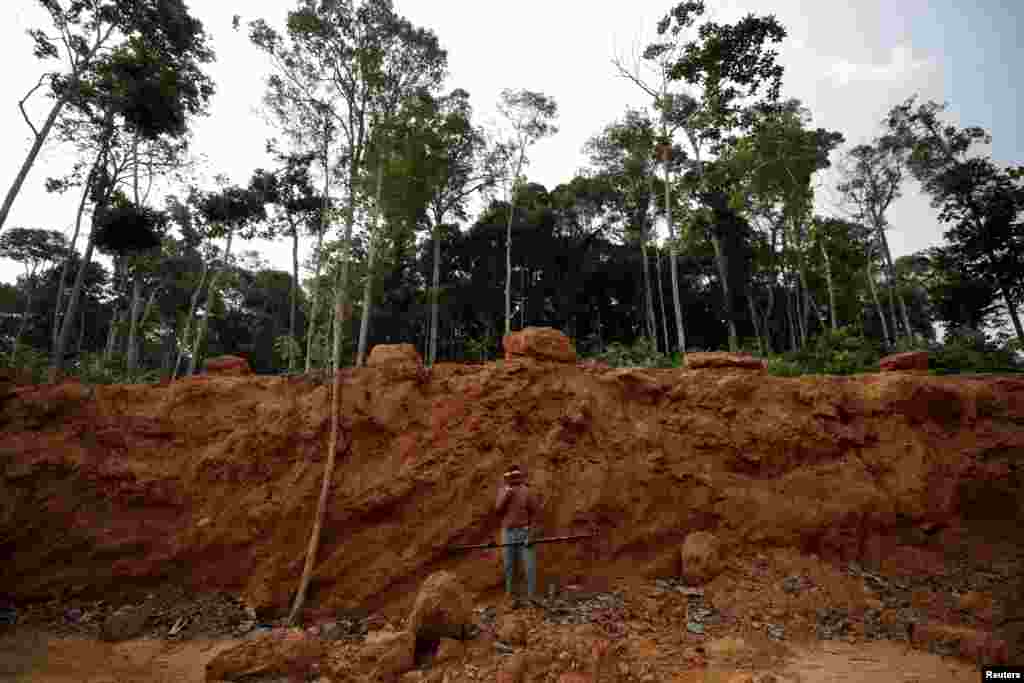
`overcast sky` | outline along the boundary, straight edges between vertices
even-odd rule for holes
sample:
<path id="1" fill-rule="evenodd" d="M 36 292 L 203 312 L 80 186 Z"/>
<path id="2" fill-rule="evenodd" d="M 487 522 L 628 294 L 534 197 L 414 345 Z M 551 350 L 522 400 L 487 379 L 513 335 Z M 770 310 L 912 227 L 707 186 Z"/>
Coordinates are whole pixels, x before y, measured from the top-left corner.
<path id="1" fill-rule="evenodd" d="M 817 0 L 725 0 L 709 3 L 717 20 L 731 20 L 749 12 L 775 14 L 790 34 L 779 50 L 785 70 L 783 96 L 800 98 L 813 113 L 815 125 L 844 133 L 848 146 L 870 141 L 886 111 L 912 94 L 950 103 L 950 118 L 959 125 L 980 125 L 993 135 L 992 154 L 998 163 L 1024 163 L 1024 137 L 1019 123 L 1024 95 L 1014 68 L 1024 64 L 1024 43 L 1020 42 L 1024 11 L 1021 0 L 979 0 L 965 4 L 944 0 L 861 1 L 847 5 Z M 513 3 L 484 0 L 395 0 L 396 10 L 416 24 L 434 30 L 450 57 L 447 90 L 458 86 L 469 91 L 479 122 L 494 118 L 494 105 L 502 88 L 530 88 L 553 96 L 558 104 L 560 133 L 532 148 L 529 178 L 553 188 L 587 163 L 581 149 L 586 140 L 631 107 L 651 104 L 636 86 L 616 76 L 610 61 L 615 55 L 627 57 L 654 38 L 656 22 L 675 4 L 670 0 L 633 0 L 627 3 L 593 3 L 576 0 L 523 0 Z M 208 117 L 195 123 L 195 150 L 208 157 L 207 176 L 223 172 L 234 182 L 245 183 L 254 168 L 269 165 L 263 142 L 274 133 L 257 113 L 269 67 L 242 32 L 231 30 L 232 15 L 239 14 L 244 22 L 260 17 L 279 28 L 295 3 L 288 0 L 193 0 L 188 4 L 211 36 L 218 59 L 210 70 L 218 88 Z M 36 82 L 43 67 L 32 56 L 26 29 L 48 26 L 35 0 L 3 0 L 5 21 L 0 24 L 0 62 L 4 67 L 4 85 L 0 100 L 0 128 L 4 153 L 0 157 L 0 192 L 6 193 L 29 147 L 31 135 L 18 110 L 17 102 Z M 7 225 L 65 230 L 69 236 L 78 197 L 46 195 L 43 180 L 67 172 L 74 159 L 53 144 L 45 148 L 15 204 Z M 942 231 L 927 200 L 908 181 L 902 198 L 891 208 L 891 247 L 898 256 L 940 243 Z M 240 245 L 241 249 L 258 249 L 273 266 L 290 271 L 290 246 L 257 241 Z M 14 262 L 0 260 L 0 281 L 13 281 L 22 270 Z M 29 108 L 37 123 L 43 119 L 49 102 L 39 97 Z M 819 212 L 830 213 L 834 194 L 822 189 L 818 195 Z"/>

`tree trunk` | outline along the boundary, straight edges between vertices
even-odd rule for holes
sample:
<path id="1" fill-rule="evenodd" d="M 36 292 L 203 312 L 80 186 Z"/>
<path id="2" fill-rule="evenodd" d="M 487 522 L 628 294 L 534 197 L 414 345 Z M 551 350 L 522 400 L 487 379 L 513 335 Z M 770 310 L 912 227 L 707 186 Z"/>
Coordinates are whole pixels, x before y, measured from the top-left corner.
<path id="1" fill-rule="evenodd" d="M 312 352 L 316 331 L 316 327 L 321 295 L 321 272 L 323 260 L 322 248 L 324 232 L 322 228 L 317 237 L 316 260 L 315 271 L 312 292 L 311 312 L 306 328 L 306 352 L 305 371 L 308 375 L 312 368 Z"/>
<path id="2" fill-rule="evenodd" d="M 1 231 L 8 217 L 13 204 L 50 131 L 55 123 L 63 107 L 67 101 L 67 97 L 61 97 L 55 101 L 48 116 L 39 132 L 35 135 L 33 144 L 21 167 L 0 208 L 0 229 Z"/>
<path id="3" fill-rule="evenodd" d="M 299 285 L 298 275 L 299 271 L 298 260 L 299 239 L 298 230 L 289 216 L 289 222 L 291 223 L 293 242 L 292 254 L 293 278 L 290 289 L 290 305 L 289 334 L 290 344 L 294 343 L 297 344 L 296 327 L 297 311 L 297 296 Z M 289 353 L 289 371 L 294 373 L 297 360 L 295 353 Z"/>
<path id="4" fill-rule="evenodd" d="M 641 248 L 643 263 L 643 274 L 644 286 L 645 310 L 647 338 L 656 351 L 658 347 L 657 338 L 657 330 L 654 311 L 654 307 L 647 248 L 647 239 L 646 218 L 641 225 Z"/>
<path id="5" fill-rule="evenodd" d="M 324 189 L 320 229 L 317 238 L 317 254 L 314 279 L 311 313 L 306 332 L 307 338 L 305 371 L 308 375 L 312 368 L 312 351 L 316 330 L 316 319 L 319 312 L 319 307 L 322 283 L 320 279 L 323 260 L 322 249 L 323 239 L 329 228 L 329 201 L 330 179 L 329 151 L 330 135 L 330 120 L 326 119 L 325 124 L 323 155 Z"/>
<path id="6" fill-rule="evenodd" d="M 795 315 L 795 319 L 797 327 L 799 346 L 801 350 L 807 347 L 807 333 L 805 325 L 806 314 L 804 309 L 806 303 L 802 295 L 802 289 L 798 277 L 791 273 L 790 275 L 792 284 L 792 296 L 794 301 Z"/>
<path id="7" fill-rule="evenodd" d="M 108 336 L 104 354 L 104 361 L 108 363 L 112 360 L 117 341 L 118 331 L 118 327 L 122 317 L 122 303 L 123 293 L 121 290 L 124 286 L 124 265 L 123 260 L 114 255 L 114 284 L 115 296 L 110 326 L 108 330 Z"/>
<path id="8" fill-rule="evenodd" d="M 211 277 L 207 295 L 204 315 L 197 328 L 194 341 L 188 369 L 188 375 L 193 375 L 196 368 L 201 346 L 206 334 L 210 318 L 212 314 L 211 310 L 220 276 L 229 265 L 234 229 L 228 229 L 223 265 L 216 269 Z"/>
<path id="9" fill-rule="evenodd" d="M 340 429 L 340 410 L 341 372 L 336 370 L 333 374 L 331 409 L 331 434 L 318 503 L 315 517 L 307 549 L 304 567 L 293 606 L 288 618 L 288 625 L 295 626 L 303 606 L 315 563 L 321 534 L 321 530 L 329 496 L 337 454 L 337 447 Z M 339 303 L 334 314 L 338 322 L 335 328 L 336 358 L 340 331 L 342 329 L 346 312 Z M 346 443 L 346 452 L 351 448 L 351 438 Z"/>
<path id="10" fill-rule="evenodd" d="M 175 380 L 179 371 L 193 326 L 199 297 L 206 279 L 208 272 L 208 263 L 202 259 L 200 278 L 198 283 L 193 292 L 190 303 L 189 313 L 186 319 L 186 324 L 181 338 L 184 343 L 179 345 L 177 357 L 171 375 L 171 381 Z M 194 354 L 194 350 L 189 350 Z"/>
<path id="11" fill-rule="evenodd" d="M 434 225 L 433 238 L 433 258 L 432 295 L 429 340 L 427 358 L 427 366 L 432 367 L 436 361 L 439 318 L 440 261 L 440 216 Z"/>
<path id="12" fill-rule="evenodd" d="M 790 340 L 790 349 L 792 353 L 798 351 L 797 337 L 797 333 L 793 309 L 792 297 L 787 281 L 789 279 L 783 276 L 783 291 L 785 302 L 787 324 Z"/>
<path id="13" fill-rule="evenodd" d="M 884 229 L 880 229 L 879 233 L 881 237 L 886 263 L 890 274 L 891 286 L 895 291 L 907 340 L 912 340 L 914 336 L 903 295 L 899 288 L 898 274 L 895 268 Z"/>
<path id="14" fill-rule="evenodd" d="M 128 372 L 133 376 L 137 369 L 138 362 L 137 332 L 140 313 L 142 281 L 141 273 L 135 272 L 133 279 L 133 289 L 131 306 L 130 311 L 130 319 L 127 354 L 127 364 Z"/>
<path id="15" fill-rule="evenodd" d="M 11 354 L 11 363 L 12 367 L 17 367 L 17 353 L 21 339 L 26 329 L 34 300 L 35 288 L 35 272 L 30 274 L 26 273 L 28 287 L 26 305 L 14 339 Z"/>
<path id="16" fill-rule="evenodd" d="M 158 293 L 158 287 L 154 286 L 148 295 L 146 304 L 142 311 L 141 318 L 139 324 L 140 335 L 136 342 L 137 348 L 137 356 L 141 362 L 142 356 L 142 350 L 145 340 L 143 334 L 150 319 L 153 308 L 155 303 L 155 299 Z"/>
<path id="17" fill-rule="evenodd" d="M 58 288 L 57 299 L 53 317 L 52 340 L 52 348 L 56 346 L 59 333 L 64 300 L 66 296 L 65 285 L 67 277 L 67 272 L 76 249 L 77 241 L 86 204 L 88 200 L 93 180 L 97 166 L 94 164 L 86 180 L 77 212 L 73 234 L 70 244 L 68 255 L 63 264 Z"/>
<path id="18" fill-rule="evenodd" d="M 86 325 L 86 311 L 83 309 L 79 322 L 79 335 L 76 348 L 76 355 L 80 357 L 83 349 Z"/>
<path id="19" fill-rule="evenodd" d="M 1019 314 L 1017 310 L 1017 306 L 1008 288 L 1004 283 L 1000 283 L 1000 289 L 1003 296 L 1005 305 L 1007 306 L 1009 316 L 1013 325 L 1019 341 L 1024 345 L 1024 331 Z"/>
<path id="20" fill-rule="evenodd" d="M 366 278 L 364 283 L 362 320 L 360 326 L 356 363 L 356 367 L 362 367 L 365 361 L 371 312 L 371 304 L 373 288 L 373 278 L 379 225 L 382 188 L 383 159 L 378 158 L 377 163 L 376 184 L 376 201 L 370 235 Z"/>
<path id="21" fill-rule="evenodd" d="M 659 300 L 662 326 L 662 332 L 664 336 L 664 345 L 665 353 L 670 355 L 671 353 L 669 342 L 667 319 L 663 291 L 663 278 L 661 264 L 661 256 L 660 247 L 657 247 L 656 254 L 656 265 L 658 281 L 658 296 Z"/>
<path id="22" fill-rule="evenodd" d="M 773 272 L 773 277 L 768 289 L 768 302 L 763 317 L 763 324 L 762 328 L 764 332 L 766 348 L 766 352 L 770 355 L 774 353 L 774 347 L 772 318 L 775 306 L 775 278 Z"/>
<path id="23" fill-rule="evenodd" d="M 873 251 L 869 246 L 866 268 L 866 276 L 869 288 L 880 319 L 883 333 L 884 342 L 887 349 L 892 347 L 892 345 L 884 310 L 881 305 L 878 295 L 871 264 L 871 260 L 873 257 Z"/>
<path id="24" fill-rule="evenodd" d="M 747 297 L 749 310 L 754 328 L 758 346 L 759 354 L 765 356 L 765 345 L 762 337 L 760 319 L 758 310 L 754 296 L 752 283 L 748 287 Z"/>
<path id="25" fill-rule="evenodd" d="M 806 278 L 806 268 L 802 265 L 799 273 L 804 301 L 805 329 L 809 329 L 810 316 L 813 311 L 822 330 L 825 330 L 827 324 L 823 314 L 814 302 Z"/>
<path id="26" fill-rule="evenodd" d="M 84 282 L 86 270 L 93 253 L 96 228 L 95 221 L 91 227 L 84 254 L 79 267 L 61 326 L 61 330 L 51 361 L 50 382 L 55 383 L 59 380 L 64 367 L 64 356 Z"/>
<path id="27" fill-rule="evenodd" d="M 711 239 L 714 250 L 716 264 L 722 289 L 729 337 L 729 350 L 734 353 L 739 352 L 739 342 L 733 307 L 733 298 L 728 276 L 728 263 L 727 258 L 723 251 L 720 238 L 713 228 L 711 234 Z"/>
<path id="28" fill-rule="evenodd" d="M 669 159 L 664 161 L 665 196 L 666 218 L 670 242 L 670 269 L 677 337 L 678 350 L 681 356 L 685 356 L 685 346 L 686 342 L 679 288 L 678 267 L 676 256 L 675 232 L 672 220 Z"/>
<path id="29" fill-rule="evenodd" d="M 829 299 L 830 317 L 831 330 L 834 332 L 838 331 L 836 300 L 830 258 L 824 242 L 820 242 L 820 247 L 823 257 L 825 268 Z"/>
<path id="30" fill-rule="evenodd" d="M 509 211 L 506 234 L 506 272 L 505 295 L 505 335 L 511 334 L 511 284 L 512 272 L 511 249 L 511 233 L 515 204 L 515 189 L 513 186 L 513 193 L 509 203 Z"/>

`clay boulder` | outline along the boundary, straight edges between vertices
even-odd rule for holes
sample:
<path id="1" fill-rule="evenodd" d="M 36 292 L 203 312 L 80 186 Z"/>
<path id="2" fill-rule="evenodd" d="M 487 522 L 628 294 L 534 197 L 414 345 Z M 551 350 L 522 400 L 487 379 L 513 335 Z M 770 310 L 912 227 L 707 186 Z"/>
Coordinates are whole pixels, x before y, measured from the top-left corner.
<path id="1" fill-rule="evenodd" d="M 429 576 L 422 585 L 409 617 L 409 629 L 419 638 L 435 640 L 446 638 L 464 639 L 466 629 L 472 622 L 472 603 L 462 584 L 453 572 L 441 571 Z"/>
<path id="2" fill-rule="evenodd" d="M 699 585 L 709 582 L 720 574 L 724 568 L 722 560 L 720 544 L 716 536 L 710 532 L 699 531 L 689 534 L 686 538 L 680 553 L 682 577 L 688 585 Z"/>
<path id="3" fill-rule="evenodd" d="M 928 352 L 908 352 L 886 356 L 879 361 L 879 367 L 881 372 L 902 372 L 927 373 L 929 366 L 929 356 Z"/>
<path id="4" fill-rule="evenodd" d="M 325 645 L 322 640 L 310 637 L 300 630 L 286 630 L 282 629 L 259 636 L 220 653 L 206 665 L 206 681 L 227 681 L 242 680 L 259 676 L 303 676 L 315 672 L 325 654 Z"/>
<path id="5" fill-rule="evenodd" d="M 547 327 L 528 327 L 522 330 L 505 335 L 502 343 L 506 360 L 512 360 L 522 358 L 569 363 L 575 363 L 577 358 L 575 348 L 570 339 L 560 331 Z"/>
<path id="6" fill-rule="evenodd" d="M 767 366 L 766 362 L 748 354 L 717 352 L 696 352 L 685 354 L 685 368 L 690 369 L 733 369 L 767 371 Z"/>
<path id="7" fill-rule="evenodd" d="M 204 370 L 206 375 L 229 376 L 244 376 L 253 374 L 247 359 L 238 356 L 228 355 L 207 359 L 204 363 Z"/>

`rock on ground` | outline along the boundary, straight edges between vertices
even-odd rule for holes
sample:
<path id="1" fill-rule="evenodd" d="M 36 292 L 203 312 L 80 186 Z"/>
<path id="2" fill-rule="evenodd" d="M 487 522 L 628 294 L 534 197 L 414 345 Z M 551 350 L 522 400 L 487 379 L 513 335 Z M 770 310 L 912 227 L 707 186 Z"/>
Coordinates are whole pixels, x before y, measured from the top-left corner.
<path id="1" fill-rule="evenodd" d="M 928 352 L 907 352 L 886 356 L 879 361 L 880 371 L 884 372 L 897 371 L 927 371 L 929 368 L 929 356 Z"/>
<path id="2" fill-rule="evenodd" d="M 366 366 L 376 368 L 391 376 L 398 376 L 412 378 L 417 377 L 424 370 L 422 358 L 413 344 L 396 344 L 390 345 L 383 344 L 372 347 Z"/>
<path id="3" fill-rule="evenodd" d="M 106 641 L 113 642 L 127 640 L 138 636 L 144 631 L 153 611 L 150 606 L 124 608 L 106 618 L 101 631 L 101 638 Z"/>
<path id="4" fill-rule="evenodd" d="M 409 629 L 418 637 L 430 639 L 450 638 L 463 639 L 465 635 L 465 630 L 472 622 L 472 603 L 463 586 L 455 574 L 445 571 L 440 571 L 429 576 L 424 582 L 421 587 L 409 617 Z"/>
<path id="5" fill-rule="evenodd" d="M 258 636 L 237 646 L 220 653 L 206 665 L 206 681 L 232 681 L 255 676 L 303 676 L 315 672 L 326 653 L 325 643 L 319 639 L 311 638 L 301 631 L 283 629 Z"/>
<path id="6" fill-rule="evenodd" d="M 717 352 L 696 352 L 685 354 L 685 367 L 689 369 L 711 369 L 732 368 L 750 370 L 766 370 L 767 364 L 762 360 L 748 354 Z"/>
<path id="7" fill-rule="evenodd" d="M 246 359 L 238 356 L 226 355 L 208 359 L 204 363 L 204 372 L 209 375 L 230 376 L 237 376 L 252 375 L 251 367 Z"/>
<path id="8" fill-rule="evenodd" d="M 689 534 L 686 538 L 680 553 L 682 578 L 690 585 L 699 585 L 711 581 L 723 571 L 723 565 L 719 541 L 714 534 L 704 531 L 700 531 Z"/>
<path id="9" fill-rule="evenodd" d="M 510 333 L 503 338 L 503 346 L 506 360 L 511 360 L 518 357 L 526 357 L 541 360 L 548 360 L 569 363 L 576 363 L 576 351 L 570 339 L 560 331 L 546 327 L 527 327 L 520 331 Z"/>

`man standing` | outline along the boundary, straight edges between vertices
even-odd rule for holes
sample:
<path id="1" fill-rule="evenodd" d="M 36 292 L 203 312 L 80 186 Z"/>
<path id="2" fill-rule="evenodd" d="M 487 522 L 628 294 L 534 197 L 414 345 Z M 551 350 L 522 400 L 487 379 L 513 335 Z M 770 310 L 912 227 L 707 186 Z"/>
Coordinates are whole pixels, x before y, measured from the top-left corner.
<path id="1" fill-rule="evenodd" d="M 496 512 L 502 516 L 502 544 L 512 544 L 503 546 L 506 594 L 513 596 L 513 583 L 517 564 L 523 564 L 527 575 L 527 596 L 529 601 L 534 602 L 536 582 L 535 550 L 530 543 L 530 527 L 536 520 L 539 508 L 538 500 L 528 488 L 522 470 L 515 464 L 503 475 L 504 483 L 499 489 L 496 507 Z"/>

